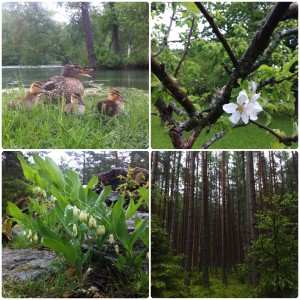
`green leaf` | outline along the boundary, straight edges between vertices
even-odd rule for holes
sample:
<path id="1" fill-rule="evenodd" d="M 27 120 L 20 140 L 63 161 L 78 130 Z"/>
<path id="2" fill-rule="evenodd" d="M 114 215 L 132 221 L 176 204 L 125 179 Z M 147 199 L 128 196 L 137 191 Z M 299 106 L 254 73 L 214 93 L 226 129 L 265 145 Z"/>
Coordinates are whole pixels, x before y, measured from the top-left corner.
<path id="1" fill-rule="evenodd" d="M 43 159 L 39 156 L 36 154 L 34 153 L 32 154 L 35 165 L 36 166 L 41 169 L 45 169 L 46 167 L 46 165 L 44 159 Z"/>
<path id="2" fill-rule="evenodd" d="M 76 264 L 78 257 L 77 249 L 71 245 L 63 242 L 59 240 L 56 240 L 47 238 L 43 238 L 43 244 L 44 246 L 54 250 L 56 253 L 61 254 L 63 255 L 68 262 L 74 265 Z"/>
<path id="3" fill-rule="evenodd" d="M 66 176 L 71 182 L 72 188 L 70 196 L 71 199 L 75 201 L 78 200 L 79 196 L 79 192 L 81 185 L 80 179 L 79 178 L 79 174 L 73 170 L 67 169 L 65 172 Z"/>
<path id="4" fill-rule="evenodd" d="M 180 5 L 186 7 L 188 10 L 189 11 L 194 15 L 199 16 L 197 17 L 201 16 L 201 14 L 198 8 L 194 2 L 180 2 Z"/>
<path id="5" fill-rule="evenodd" d="M 133 232 L 130 237 L 130 241 L 129 245 L 130 249 L 131 249 L 136 241 L 139 237 L 139 236 L 143 231 L 144 230 L 147 228 L 148 224 L 148 220 L 144 220 L 139 223 L 138 228 L 136 228 Z"/>
<path id="6" fill-rule="evenodd" d="M 25 177 L 31 181 L 35 182 L 35 176 L 34 178 L 35 173 L 35 170 L 28 166 L 28 165 L 26 161 L 21 154 L 17 153 L 18 159 L 20 160 L 23 171 Z"/>
<path id="7" fill-rule="evenodd" d="M 21 211 L 15 204 L 9 201 L 7 203 L 8 207 L 7 208 L 7 212 L 12 216 L 18 221 L 23 222 L 21 223 L 26 223 L 27 219 L 28 221 L 28 216 Z"/>
<path id="8" fill-rule="evenodd" d="M 140 187 L 138 190 L 138 191 L 141 195 L 145 202 L 148 208 L 149 206 L 149 190 L 143 187 Z"/>
<path id="9" fill-rule="evenodd" d="M 102 202 L 103 204 L 104 202 L 109 195 L 110 195 L 111 191 L 111 186 L 105 186 L 103 190 L 101 192 L 99 196 L 94 205 L 95 207 L 100 206 L 98 205 Z"/>
<path id="10" fill-rule="evenodd" d="M 93 189 L 94 185 L 98 183 L 98 177 L 96 176 L 94 176 L 88 183 L 86 187 L 86 188 Z"/>
<path id="11" fill-rule="evenodd" d="M 65 188 L 65 184 L 66 184 L 61 170 L 57 165 L 50 157 L 46 157 L 45 162 L 46 167 L 53 181 L 58 188 L 63 191 Z"/>

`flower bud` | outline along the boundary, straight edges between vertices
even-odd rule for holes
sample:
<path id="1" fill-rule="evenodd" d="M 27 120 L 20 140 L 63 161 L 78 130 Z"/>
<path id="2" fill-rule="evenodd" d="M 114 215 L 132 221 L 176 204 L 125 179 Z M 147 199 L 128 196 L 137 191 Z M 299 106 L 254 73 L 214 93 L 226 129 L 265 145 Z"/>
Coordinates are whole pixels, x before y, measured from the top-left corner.
<path id="1" fill-rule="evenodd" d="M 94 224 L 97 224 L 95 222 L 97 221 L 92 217 L 90 217 L 89 222 L 88 224 L 90 229 L 95 228 L 97 227 L 94 227 Z"/>
<path id="2" fill-rule="evenodd" d="M 116 254 L 118 255 L 119 253 L 119 245 L 117 244 L 114 246 Z"/>
<path id="3" fill-rule="evenodd" d="M 73 237 L 76 237 L 78 235 L 77 226 L 76 224 L 73 224 L 73 234 L 72 232 Z"/>
<path id="4" fill-rule="evenodd" d="M 96 220 L 97 219 L 93 218 L 92 225 L 93 228 L 97 228 L 97 225 Z"/>
<path id="5" fill-rule="evenodd" d="M 82 211 L 81 210 L 79 218 L 81 222 L 87 222 L 88 218 L 88 214 L 86 212 Z"/>
<path id="6" fill-rule="evenodd" d="M 33 239 L 36 243 L 38 240 L 38 236 L 36 232 L 33 237 Z"/>
<path id="7" fill-rule="evenodd" d="M 102 236 L 105 234 L 105 226 L 104 225 L 100 225 L 99 227 L 98 225 L 97 231 L 97 235 Z"/>
<path id="8" fill-rule="evenodd" d="M 110 234 L 108 240 L 109 244 L 112 244 L 110 245 L 114 244 L 115 240 L 114 239 L 113 234 Z"/>
<path id="9" fill-rule="evenodd" d="M 27 237 L 30 238 L 32 237 L 32 232 L 33 231 L 29 230 Z"/>
<path id="10" fill-rule="evenodd" d="M 73 215 L 74 217 L 78 217 L 79 210 L 76 205 L 75 207 L 74 205 L 73 210 Z"/>
<path id="11" fill-rule="evenodd" d="M 51 195 L 50 198 L 51 202 L 55 202 L 57 199 L 55 196 Z"/>

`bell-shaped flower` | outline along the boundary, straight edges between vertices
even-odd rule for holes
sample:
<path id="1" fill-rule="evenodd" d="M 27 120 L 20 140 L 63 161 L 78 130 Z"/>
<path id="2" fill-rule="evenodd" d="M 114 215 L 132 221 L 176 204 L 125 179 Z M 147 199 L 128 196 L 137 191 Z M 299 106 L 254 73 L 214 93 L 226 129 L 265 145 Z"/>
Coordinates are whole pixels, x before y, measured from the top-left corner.
<path id="1" fill-rule="evenodd" d="M 79 220 L 82 222 L 87 222 L 88 218 L 88 214 L 86 212 L 82 211 L 81 211 L 79 216 Z"/>
<path id="2" fill-rule="evenodd" d="M 105 226 L 103 225 L 99 225 L 97 228 L 97 235 L 102 236 L 105 234 Z"/>
<path id="3" fill-rule="evenodd" d="M 76 224 L 73 224 L 73 232 L 72 233 L 73 237 L 76 237 L 78 235 L 77 226 Z"/>
<path id="4" fill-rule="evenodd" d="M 254 120 L 258 119 L 257 118 L 257 114 L 261 111 L 262 111 L 262 107 L 260 105 L 257 101 L 257 100 L 260 96 L 260 94 L 254 94 L 251 99 L 249 101 L 248 96 L 245 90 L 241 90 L 237 98 L 237 104 L 233 103 L 231 103 L 223 105 L 223 109 L 226 113 L 230 113 L 232 114 L 229 118 L 229 119 L 232 123 L 237 124 L 240 119 L 246 124 L 248 124 L 249 120 L 249 119 Z"/>
<path id="5" fill-rule="evenodd" d="M 73 209 L 73 215 L 75 218 L 79 216 L 78 215 L 80 211 L 77 207 L 78 206 L 74 206 Z"/>
<path id="6" fill-rule="evenodd" d="M 119 253 L 119 245 L 117 244 L 114 246 L 116 254 L 118 255 Z"/>
<path id="7" fill-rule="evenodd" d="M 108 241 L 110 245 L 114 244 L 115 240 L 114 239 L 113 234 L 110 234 L 108 240 Z"/>
<path id="8" fill-rule="evenodd" d="M 33 237 L 33 239 L 36 243 L 38 240 L 38 236 L 36 232 Z"/>

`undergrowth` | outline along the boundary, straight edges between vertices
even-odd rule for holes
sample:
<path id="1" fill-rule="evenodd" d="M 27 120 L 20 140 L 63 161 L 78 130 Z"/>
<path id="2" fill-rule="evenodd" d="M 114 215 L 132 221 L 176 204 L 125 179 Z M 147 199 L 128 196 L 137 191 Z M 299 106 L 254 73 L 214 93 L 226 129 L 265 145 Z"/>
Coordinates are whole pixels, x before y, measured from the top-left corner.
<path id="1" fill-rule="evenodd" d="M 134 89 L 119 89 L 122 94 L 127 101 L 125 105 L 126 112 L 121 115 L 113 117 L 102 115 L 96 110 L 92 109 L 99 100 L 105 100 L 109 88 L 97 95 L 86 95 L 83 99 L 86 105 L 86 112 L 83 116 L 75 115 L 68 115 L 63 112 L 63 105 L 52 105 L 49 103 L 42 103 L 30 111 L 21 110 L 11 111 L 7 109 L 7 102 L 16 96 L 16 92 L 3 93 L 2 100 L 2 144 L 3 148 L 12 149 L 47 149 L 106 149 L 110 148 L 123 149 L 143 149 L 148 148 L 148 110 L 148 94 L 146 91 Z"/>

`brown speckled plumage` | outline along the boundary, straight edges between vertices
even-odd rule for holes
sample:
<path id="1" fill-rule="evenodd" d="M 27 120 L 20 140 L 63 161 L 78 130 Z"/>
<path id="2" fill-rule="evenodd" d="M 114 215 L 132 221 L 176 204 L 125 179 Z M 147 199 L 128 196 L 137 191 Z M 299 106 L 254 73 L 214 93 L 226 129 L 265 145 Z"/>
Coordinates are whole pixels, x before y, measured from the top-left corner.
<path id="1" fill-rule="evenodd" d="M 71 103 L 67 103 L 65 107 L 64 108 L 64 112 L 72 114 L 73 113 L 84 114 L 85 112 L 85 106 L 82 100 L 81 99 L 81 95 L 76 93 L 71 95 Z"/>
<path id="2" fill-rule="evenodd" d="M 18 97 L 9 101 L 7 105 L 9 109 L 19 109 L 24 107 L 24 108 L 28 110 L 33 108 L 34 107 L 39 103 L 40 99 L 40 94 L 46 92 L 43 88 L 44 83 L 36 81 L 31 84 L 29 91 L 27 91 L 24 98 L 20 97 Z"/>
<path id="3" fill-rule="evenodd" d="M 44 88 L 47 92 L 46 93 L 47 98 L 51 100 L 56 100 L 64 96 L 67 103 L 70 103 L 72 94 L 78 94 L 82 96 L 84 92 L 84 88 L 81 82 L 76 78 L 80 75 L 83 76 L 90 77 L 82 67 L 75 63 L 71 63 L 64 66 L 62 70 L 61 76 L 56 76 L 52 77 L 49 81 L 45 83 Z"/>
<path id="4" fill-rule="evenodd" d="M 102 100 L 97 102 L 97 108 L 99 112 L 109 116 L 114 116 L 124 112 L 125 109 L 124 104 L 126 101 L 122 96 L 118 90 L 111 90 L 108 95 L 108 99 L 106 100 Z"/>

